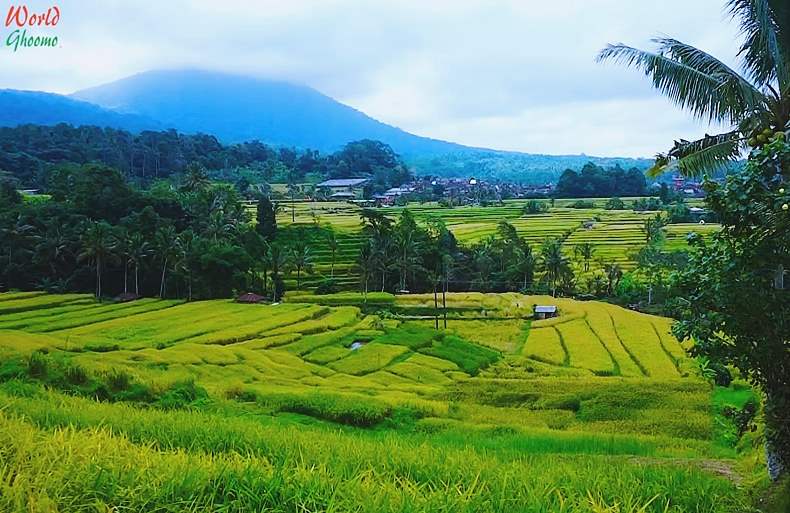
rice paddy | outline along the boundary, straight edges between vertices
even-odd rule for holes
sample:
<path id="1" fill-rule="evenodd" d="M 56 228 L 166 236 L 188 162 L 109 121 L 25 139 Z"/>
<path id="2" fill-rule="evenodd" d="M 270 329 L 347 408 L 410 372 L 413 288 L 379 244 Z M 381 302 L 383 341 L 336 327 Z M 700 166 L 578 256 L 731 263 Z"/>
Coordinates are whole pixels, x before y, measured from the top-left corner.
<path id="1" fill-rule="evenodd" d="M 278 511 L 717 512 L 748 511 L 748 499 L 732 477 L 740 464 L 732 444 L 721 439 L 713 412 L 713 389 L 696 375 L 693 363 L 669 332 L 670 321 L 601 303 L 514 294 L 449 294 L 447 328 L 425 313 L 433 304 L 433 295 L 377 296 L 373 307 L 362 308 L 360 294 L 345 293 L 327 296 L 291 294 L 279 305 L 245 305 L 223 300 L 186 303 L 152 299 L 120 304 L 98 303 L 86 295 L 0 294 L 0 384 L 0 459 L 5 477 L 0 481 L 0 511 Z M 532 304 L 557 304 L 559 318 L 531 319 Z"/>
<path id="2" fill-rule="evenodd" d="M 577 209 L 570 206 L 576 200 L 557 200 L 548 213 L 525 215 L 523 211 L 526 200 L 509 200 L 498 206 L 483 206 L 443 207 L 435 203 L 411 204 L 407 207 L 421 223 L 433 218 L 442 219 L 461 244 L 473 244 L 496 232 L 498 223 L 503 220 L 510 222 L 521 236 L 536 248 L 547 237 L 563 238 L 566 253 L 572 258 L 576 246 L 590 243 L 594 248 L 594 260 L 601 263 L 618 264 L 627 271 L 635 267 L 634 254 L 645 245 L 645 236 L 642 230 L 645 219 L 654 216 L 656 212 L 638 212 L 630 210 L 607 210 L 603 208 L 606 200 L 590 200 L 594 208 Z M 360 206 L 339 202 L 295 202 L 293 208 L 296 222 L 292 221 L 292 205 L 286 202 L 278 216 L 279 226 L 330 227 L 336 232 L 338 247 L 335 255 L 334 278 L 340 286 L 356 287 L 359 281 L 355 264 L 363 240 L 361 235 Z M 707 236 L 719 229 L 717 224 L 677 224 L 667 226 L 664 247 L 670 251 L 686 248 L 686 236 L 692 232 Z M 303 282 L 308 288 L 331 275 L 332 251 L 324 244 L 316 244 L 311 247 L 315 273 Z M 404 207 L 384 207 L 381 211 L 394 219 Z"/>

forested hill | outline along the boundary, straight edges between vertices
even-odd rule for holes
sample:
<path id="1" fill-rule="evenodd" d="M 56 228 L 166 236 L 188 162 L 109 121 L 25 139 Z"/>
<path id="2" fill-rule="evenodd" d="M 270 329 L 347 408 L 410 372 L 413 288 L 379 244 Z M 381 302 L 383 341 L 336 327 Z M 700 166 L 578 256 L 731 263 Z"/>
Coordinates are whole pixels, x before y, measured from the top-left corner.
<path id="1" fill-rule="evenodd" d="M 652 166 L 654 160 L 610 157 L 598 157 L 583 155 L 571 155 L 563 156 L 487 151 L 476 151 L 476 150 L 438 155 L 406 158 L 407 162 L 416 170 L 417 174 L 444 177 L 475 177 L 480 179 L 537 184 L 553 183 L 558 181 L 564 171 L 570 169 L 579 171 L 589 162 L 603 168 L 620 167 L 624 169 L 634 168 L 644 171 Z"/>
<path id="2" fill-rule="evenodd" d="M 235 180 L 247 174 L 268 182 L 303 181 L 311 174 L 316 178 L 340 178 L 370 176 L 380 187 L 398 185 L 409 178 L 409 173 L 404 164 L 390 147 L 378 141 L 364 140 L 350 143 L 335 153 L 324 155 L 314 150 L 297 150 L 289 148 L 277 148 L 255 141 L 229 145 L 222 144 L 213 136 L 204 134 L 188 135 L 171 130 L 163 131 L 145 131 L 135 134 L 122 130 L 89 126 L 75 127 L 61 123 L 55 126 L 25 125 L 12 128 L 0 128 L 0 174 L 9 173 L 23 187 L 44 187 L 48 170 L 58 165 L 68 163 L 80 164 L 98 162 L 119 170 L 131 181 L 148 182 L 183 172 L 190 163 L 200 164 L 208 170 L 224 174 L 224 178 Z"/>
<path id="3" fill-rule="evenodd" d="M 103 108 L 93 104 L 56 94 L 33 91 L 26 91 L 3 89 L 0 92 L 0 126 L 6 126 L 11 127 L 23 124 L 55 125 L 61 123 L 66 123 L 74 125 L 92 125 L 117 128 L 136 132 L 148 129 L 160 129 L 164 127 L 155 120 L 135 114 L 125 114 Z"/>

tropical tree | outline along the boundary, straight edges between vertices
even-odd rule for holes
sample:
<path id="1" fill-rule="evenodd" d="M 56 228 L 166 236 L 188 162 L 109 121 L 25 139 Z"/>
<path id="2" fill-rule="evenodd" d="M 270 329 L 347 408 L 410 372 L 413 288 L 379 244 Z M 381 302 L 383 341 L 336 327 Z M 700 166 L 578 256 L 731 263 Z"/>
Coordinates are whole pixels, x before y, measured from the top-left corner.
<path id="1" fill-rule="evenodd" d="M 422 267 L 420 256 L 421 242 L 418 236 L 418 228 L 415 219 L 409 210 L 404 210 L 401 215 L 395 228 L 395 260 L 394 264 L 399 274 L 399 290 L 403 291 L 407 290 L 407 277 L 413 274 Z"/>
<path id="2" fill-rule="evenodd" d="M 740 25 L 744 38 L 739 53 L 741 71 L 737 71 L 700 49 L 672 38 L 662 37 L 653 40 L 657 47 L 654 51 L 645 51 L 622 44 L 610 44 L 599 53 L 598 60 L 615 62 L 639 69 L 652 80 L 653 86 L 679 106 L 698 118 L 726 125 L 730 128 L 722 134 L 708 135 L 694 141 L 678 140 L 668 152 L 658 154 L 652 171 L 657 174 L 671 167 L 688 176 L 697 176 L 716 169 L 739 158 L 745 148 L 764 145 L 772 136 L 782 137 L 790 119 L 790 5 L 784 0 L 728 0 L 726 4 L 730 14 Z"/>
<path id="3" fill-rule="evenodd" d="M 7 245 L 8 249 L 7 258 L 7 263 L 10 268 L 15 252 L 23 253 L 28 251 L 30 244 L 35 238 L 35 227 L 27 222 L 20 213 L 13 223 L 8 226 L 2 228 L 0 235 Z"/>
<path id="4" fill-rule="evenodd" d="M 367 297 L 369 289 L 369 282 L 376 270 L 376 250 L 375 245 L 372 240 L 368 239 L 362 246 L 357 262 L 357 268 L 359 271 L 360 277 L 360 281 L 363 286 L 363 303 L 367 303 Z"/>
<path id="5" fill-rule="evenodd" d="M 190 302 L 193 297 L 193 274 L 201 253 L 200 239 L 193 231 L 188 229 L 178 234 L 176 241 L 176 249 L 174 253 L 176 259 L 174 268 L 185 274 L 187 284 L 187 298 Z"/>
<path id="6" fill-rule="evenodd" d="M 151 245 L 141 233 L 134 232 L 129 236 L 127 254 L 129 261 L 134 267 L 135 295 L 140 296 L 139 281 L 139 276 L 140 268 L 143 263 L 152 253 L 152 249 Z"/>
<path id="7" fill-rule="evenodd" d="M 599 54 L 599 60 L 613 60 L 641 69 L 666 96 L 696 117 L 730 126 L 727 132 L 692 141 L 679 140 L 669 152 L 657 156 L 654 173 L 672 167 L 692 177 L 716 169 L 740 156 L 745 149 L 752 148 L 746 168 L 739 176 L 730 176 L 723 187 L 708 181 L 707 205 L 721 218 L 723 228 L 708 247 L 697 237 L 690 267 L 680 275 L 679 284 L 686 307 L 679 309 L 680 322 L 673 327 L 678 338 L 693 338 L 695 354 L 735 365 L 765 392 L 766 445 L 769 474 L 776 480 L 790 468 L 790 395 L 787 379 L 789 341 L 787 335 L 790 306 L 782 283 L 790 252 L 787 236 L 789 232 L 786 190 L 790 173 L 790 153 L 785 141 L 790 122 L 790 4 L 784 0 L 727 0 L 728 10 L 741 26 L 743 42 L 739 51 L 741 74 L 701 50 L 667 37 L 656 39 L 657 52 L 645 52 L 621 44 L 608 46 Z"/>
<path id="8" fill-rule="evenodd" d="M 541 246 L 540 259 L 541 268 L 545 273 L 545 278 L 552 290 L 552 295 L 556 297 L 557 288 L 564 275 L 571 274 L 570 263 L 568 259 L 563 253 L 563 244 L 561 240 L 556 238 L 546 238 Z"/>
<path id="9" fill-rule="evenodd" d="M 666 221 L 659 212 L 654 217 L 646 219 L 643 223 L 641 230 L 645 237 L 646 244 L 650 246 L 661 241 L 663 237 L 663 231 Z"/>
<path id="10" fill-rule="evenodd" d="M 331 256 L 331 262 L 330 277 L 334 279 L 334 272 L 336 260 L 336 255 L 339 247 L 339 243 L 334 230 L 330 229 L 330 230 L 327 234 L 326 239 L 327 247 L 329 248 Z"/>
<path id="11" fill-rule="evenodd" d="M 178 259 L 179 255 L 179 250 L 176 230 L 171 226 L 165 226 L 156 232 L 154 243 L 154 251 L 162 263 L 162 268 L 160 284 L 159 297 L 164 298 L 166 290 L 166 282 L 168 266 Z"/>
<path id="12" fill-rule="evenodd" d="M 273 288 L 273 292 L 272 296 L 273 302 L 277 302 L 283 292 L 284 287 L 281 275 L 288 263 L 288 256 L 281 245 L 282 244 L 274 243 L 268 247 L 268 260 L 270 264 Z"/>
<path id="13" fill-rule="evenodd" d="M 70 253 L 74 242 L 69 233 L 68 233 L 59 226 L 54 226 L 47 230 L 45 234 L 41 236 L 35 249 L 37 261 L 48 266 L 53 277 L 58 274 L 58 263 L 62 262 L 65 256 Z"/>
<path id="14" fill-rule="evenodd" d="M 588 272 L 590 268 L 590 262 L 594 256 L 595 250 L 594 246 L 590 242 L 586 242 L 575 246 L 574 253 L 583 260 L 584 266 L 584 271 Z"/>
<path id="15" fill-rule="evenodd" d="M 186 167 L 182 181 L 181 189 L 185 192 L 197 192 L 205 189 L 211 184 L 205 167 L 198 163 L 194 162 Z"/>
<path id="16" fill-rule="evenodd" d="M 613 295 L 619 283 L 623 276 L 623 272 L 621 266 L 616 263 L 611 263 L 609 264 L 604 264 L 604 271 L 606 275 L 607 285 L 607 292 L 609 296 Z"/>
<path id="17" fill-rule="evenodd" d="M 78 254 L 77 259 L 79 261 L 90 260 L 95 268 L 95 296 L 98 300 L 102 295 L 102 274 L 104 265 L 108 260 L 112 258 L 117 241 L 112 232 L 112 226 L 103 221 L 91 221 L 86 224 L 80 239 L 82 246 L 82 251 Z"/>
<path id="18" fill-rule="evenodd" d="M 515 255 L 515 260 L 512 267 L 512 272 L 517 274 L 522 282 L 522 290 L 526 290 L 533 280 L 534 272 L 536 261 L 532 249 L 528 244 L 525 243 L 519 246 L 518 246 Z"/>
<path id="19" fill-rule="evenodd" d="M 262 196 L 257 204 L 256 217 L 257 222 L 256 226 L 256 230 L 269 242 L 273 241 L 276 235 L 277 226 L 276 219 L 276 210 L 274 205 L 267 196 Z"/>
<path id="20" fill-rule="evenodd" d="M 210 239 L 215 243 L 227 237 L 233 233 L 236 227 L 235 223 L 221 210 L 214 210 L 209 216 L 207 220 L 204 232 L 203 231 L 204 236 Z"/>
<path id="21" fill-rule="evenodd" d="M 312 269 L 312 257 L 309 246 L 301 241 L 291 248 L 290 253 L 290 263 L 297 274 L 297 290 L 300 290 L 302 273 L 309 273 Z"/>

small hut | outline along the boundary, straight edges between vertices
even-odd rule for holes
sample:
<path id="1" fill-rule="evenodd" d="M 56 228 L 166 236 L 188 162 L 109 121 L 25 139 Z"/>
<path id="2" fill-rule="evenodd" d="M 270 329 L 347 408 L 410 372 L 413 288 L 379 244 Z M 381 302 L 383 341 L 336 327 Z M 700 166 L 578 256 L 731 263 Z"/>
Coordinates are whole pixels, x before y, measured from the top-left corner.
<path id="1" fill-rule="evenodd" d="M 256 304 L 260 303 L 265 300 L 265 297 L 251 292 L 243 294 L 237 298 L 236 302 L 240 303 L 251 304 Z"/>
<path id="2" fill-rule="evenodd" d="M 535 319 L 538 320 L 556 317 L 558 316 L 558 310 L 556 305 L 535 305 L 533 309 Z"/>
<path id="3" fill-rule="evenodd" d="M 131 292 L 124 292 L 115 297 L 115 301 L 121 303 L 134 301 L 140 299 L 140 296 L 135 293 Z"/>

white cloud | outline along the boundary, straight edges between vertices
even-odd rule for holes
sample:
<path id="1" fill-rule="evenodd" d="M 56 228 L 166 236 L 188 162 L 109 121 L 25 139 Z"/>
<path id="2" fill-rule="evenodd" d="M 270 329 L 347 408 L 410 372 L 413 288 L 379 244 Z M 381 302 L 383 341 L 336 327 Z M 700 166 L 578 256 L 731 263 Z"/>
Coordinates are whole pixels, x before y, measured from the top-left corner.
<path id="1" fill-rule="evenodd" d="M 528 0 L 496 1 L 474 0 L 414 0 L 370 1 L 360 0 L 168 1 L 62 1 L 60 23 L 54 30 L 61 40 L 61 49 L 24 49 L 14 53 L 0 47 L 0 87 L 69 92 L 154 68 L 187 66 L 232 71 L 305 83 L 386 122 L 420 134 L 480 146 L 544 153 L 585 153 L 608 155 L 651 155 L 666 148 L 675 137 L 692 137 L 705 129 L 657 97 L 644 77 L 633 71 L 594 63 L 594 54 L 608 42 L 622 42 L 644 47 L 652 35 L 667 34 L 700 46 L 730 61 L 737 48 L 736 27 L 725 19 L 722 0 L 644 2 L 637 0 Z M 27 4 L 44 10 L 50 3 L 36 0 Z M 8 30 L 0 26 L 4 41 Z"/>

